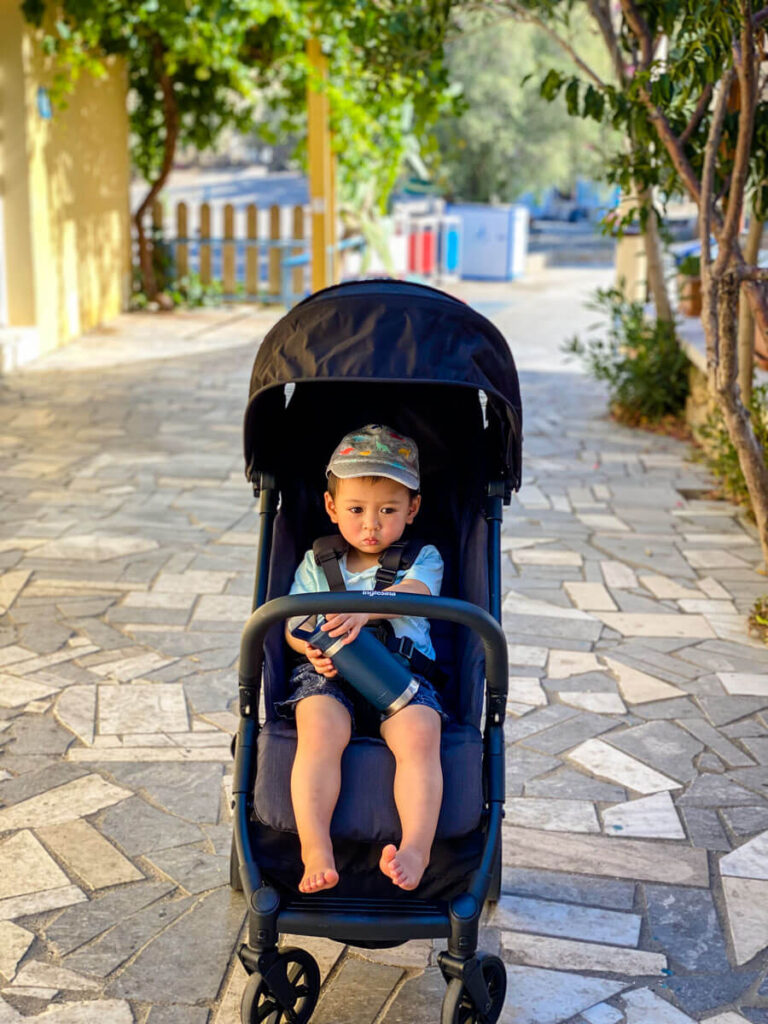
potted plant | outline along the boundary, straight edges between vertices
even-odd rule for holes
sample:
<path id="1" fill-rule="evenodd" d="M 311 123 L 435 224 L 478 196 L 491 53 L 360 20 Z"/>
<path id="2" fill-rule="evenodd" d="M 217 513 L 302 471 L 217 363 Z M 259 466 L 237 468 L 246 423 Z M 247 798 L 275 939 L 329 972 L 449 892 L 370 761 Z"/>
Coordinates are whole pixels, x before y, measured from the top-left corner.
<path id="1" fill-rule="evenodd" d="M 681 314 L 687 316 L 700 316 L 702 311 L 700 255 L 696 254 L 687 254 L 679 263 L 677 267 L 678 301 L 678 309 Z"/>

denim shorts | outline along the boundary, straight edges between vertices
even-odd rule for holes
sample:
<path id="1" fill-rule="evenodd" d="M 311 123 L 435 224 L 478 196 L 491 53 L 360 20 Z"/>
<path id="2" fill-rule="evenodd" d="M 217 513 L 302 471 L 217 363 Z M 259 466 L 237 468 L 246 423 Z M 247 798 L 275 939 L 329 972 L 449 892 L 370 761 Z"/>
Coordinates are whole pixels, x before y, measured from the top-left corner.
<path id="1" fill-rule="evenodd" d="M 311 664 L 307 661 L 296 667 L 290 677 L 289 686 L 290 698 L 274 704 L 275 712 L 281 717 L 292 720 L 295 716 L 295 705 L 304 698 L 317 695 L 327 695 L 336 699 L 344 706 L 350 715 L 353 731 L 355 727 L 354 705 L 347 688 L 351 686 L 340 676 L 329 678 L 316 672 Z M 449 717 L 442 707 L 438 693 L 432 683 L 422 676 L 414 673 L 414 678 L 419 684 L 417 691 L 411 699 L 409 705 L 430 707 L 440 715 L 443 725 L 449 721 Z M 388 716 L 380 712 L 380 721 L 385 721 Z"/>

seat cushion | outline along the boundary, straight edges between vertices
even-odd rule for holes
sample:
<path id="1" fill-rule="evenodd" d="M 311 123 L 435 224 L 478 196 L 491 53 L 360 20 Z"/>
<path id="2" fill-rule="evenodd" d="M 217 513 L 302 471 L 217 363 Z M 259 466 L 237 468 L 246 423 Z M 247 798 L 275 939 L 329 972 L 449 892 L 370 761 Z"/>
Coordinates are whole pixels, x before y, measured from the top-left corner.
<path id="1" fill-rule="evenodd" d="M 369 842 L 397 842 L 402 834 L 393 796 L 395 760 L 381 738 L 354 736 L 343 755 L 341 792 L 331 823 L 332 837 Z M 442 805 L 437 827 L 436 838 L 445 839 L 466 835 L 478 827 L 482 809 L 482 738 L 475 726 L 450 724 L 442 729 L 441 756 L 444 780 Z M 290 775 L 296 748 L 296 733 L 292 722 L 271 722 L 263 726 L 258 739 L 257 773 L 254 795 L 255 816 L 264 824 L 281 831 L 297 832 L 290 793 Z"/>

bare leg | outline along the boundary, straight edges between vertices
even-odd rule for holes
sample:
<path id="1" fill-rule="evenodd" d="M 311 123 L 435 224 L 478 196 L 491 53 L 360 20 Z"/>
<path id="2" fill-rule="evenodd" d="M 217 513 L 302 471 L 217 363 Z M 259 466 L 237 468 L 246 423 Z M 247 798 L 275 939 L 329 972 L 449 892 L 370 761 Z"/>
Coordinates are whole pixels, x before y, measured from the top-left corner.
<path id="1" fill-rule="evenodd" d="M 325 695 L 314 695 L 303 699 L 296 704 L 297 748 L 291 776 L 291 794 L 305 872 L 299 886 L 300 891 L 309 893 L 333 887 L 338 881 L 330 835 L 330 821 L 339 795 L 341 779 L 341 758 L 351 736 L 351 720 L 346 708 L 335 698 Z"/>
<path id="2" fill-rule="evenodd" d="M 410 890 L 417 887 L 428 863 L 442 800 L 443 782 L 440 755 L 441 723 L 439 713 L 428 707 L 418 705 L 405 707 L 381 724 L 381 734 L 396 759 L 394 797 L 402 828 L 402 839 L 399 849 L 390 844 L 384 848 L 379 867 L 399 887 Z"/>

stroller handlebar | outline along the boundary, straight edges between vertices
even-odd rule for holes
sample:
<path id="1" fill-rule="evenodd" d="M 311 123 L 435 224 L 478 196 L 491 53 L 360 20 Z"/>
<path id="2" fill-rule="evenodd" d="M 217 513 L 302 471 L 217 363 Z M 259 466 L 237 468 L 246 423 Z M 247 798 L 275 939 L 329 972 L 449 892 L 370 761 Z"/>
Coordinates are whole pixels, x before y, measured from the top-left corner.
<path id="1" fill-rule="evenodd" d="M 465 601 L 445 597 L 409 594 L 348 592 L 340 593 L 325 592 L 285 596 L 268 601 L 252 613 L 245 626 L 241 641 L 239 678 L 241 686 L 258 684 L 262 666 L 264 641 L 268 630 L 277 622 L 295 616 L 306 616 L 317 613 L 366 612 L 373 614 L 401 615 L 448 620 L 470 628 L 480 635 L 485 651 L 487 689 L 496 698 L 506 699 L 508 684 L 508 670 L 506 637 L 497 621 L 484 609 Z"/>

